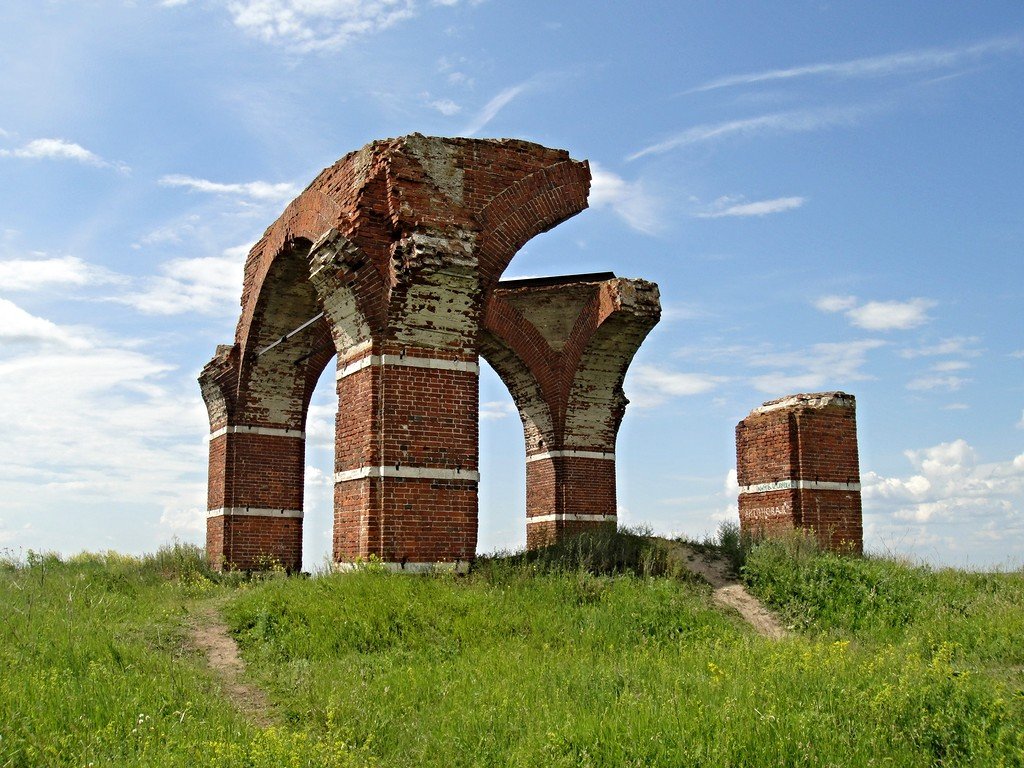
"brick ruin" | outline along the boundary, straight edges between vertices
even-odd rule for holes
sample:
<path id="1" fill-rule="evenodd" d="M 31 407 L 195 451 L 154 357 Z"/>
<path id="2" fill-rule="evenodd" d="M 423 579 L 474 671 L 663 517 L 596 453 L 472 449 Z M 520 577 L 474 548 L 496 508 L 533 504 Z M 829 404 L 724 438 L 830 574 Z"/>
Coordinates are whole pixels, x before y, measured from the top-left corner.
<path id="1" fill-rule="evenodd" d="M 466 563 L 475 556 L 477 529 L 479 358 L 482 354 L 509 388 L 522 418 L 526 443 L 528 547 L 592 527 L 616 524 L 614 444 L 626 403 L 621 384 L 634 353 L 661 314 L 656 284 L 605 273 L 500 283 L 500 277 L 517 251 L 529 240 L 586 208 L 590 181 L 589 166 L 564 152 L 521 141 L 429 138 L 413 135 L 369 144 L 323 171 L 268 229 L 247 257 L 235 344 L 220 346 L 199 377 L 210 420 L 207 552 L 214 566 L 254 570 L 275 561 L 291 571 L 300 569 L 306 417 L 312 392 L 323 370 L 335 359 L 339 407 L 336 423 L 333 560 L 340 565 L 375 557 L 392 567 L 413 570 Z"/>
<path id="2" fill-rule="evenodd" d="M 794 395 L 766 402 L 743 419 L 736 427 L 737 477 L 740 486 L 739 509 L 741 531 L 755 536 L 780 534 L 797 529 L 809 531 L 823 548 L 861 554 L 863 546 L 861 491 L 857 439 L 855 398 L 843 391 Z"/>

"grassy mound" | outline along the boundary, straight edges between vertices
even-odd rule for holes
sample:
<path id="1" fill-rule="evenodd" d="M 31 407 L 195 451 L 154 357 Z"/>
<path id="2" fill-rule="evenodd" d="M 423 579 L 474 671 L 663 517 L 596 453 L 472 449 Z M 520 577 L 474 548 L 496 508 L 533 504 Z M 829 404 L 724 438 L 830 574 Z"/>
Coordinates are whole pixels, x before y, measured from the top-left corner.
<path id="1" fill-rule="evenodd" d="M 825 765 L 1024 765 L 1024 684 L 1020 671 L 1024 574 L 982 575 L 924 569 L 876 558 L 848 559 L 772 544 L 756 545 L 746 557 L 745 579 L 799 631 L 783 642 L 766 641 L 712 606 L 708 587 L 676 578 L 661 546 L 640 535 L 569 541 L 542 553 L 483 559 L 468 577 L 395 575 L 378 570 L 308 579 L 224 580 L 205 571 L 198 552 L 181 547 L 139 560 L 110 555 L 61 560 L 47 556 L 0 567 L 0 766 L 74 765 L 313 766 L 354 765 L 534 766 Z M 262 731 L 244 722 L 220 696 L 201 659 L 184 649 L 188 620 L 204 605 L 222 606 L 249 663 L 250 677 L 266 689 L 286 725 Z"/>

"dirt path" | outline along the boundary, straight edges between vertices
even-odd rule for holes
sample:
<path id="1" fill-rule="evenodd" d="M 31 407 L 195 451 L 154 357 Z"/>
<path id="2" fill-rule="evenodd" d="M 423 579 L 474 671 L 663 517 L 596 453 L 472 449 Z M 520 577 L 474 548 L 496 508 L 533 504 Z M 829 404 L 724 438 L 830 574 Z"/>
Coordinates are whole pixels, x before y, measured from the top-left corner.
<path id="1" fill-rule="evenodd" d="M 662 539 L 663 543 L 668 549 L 670 557 L 709 582 L 713 590 L 713 600 L 717 605 L 734 609 L 762 636 L 777 640 L 785 637 L 787 633 L 776 617 L 759 600 L 749 593 L 732 572 L 731 564 L 722 558 L 709 553 L 703 553 L 684 543 Z"/>
<path id="2" fill-rule="evenodd" d="M 220 615 L 218 605 L 207 604 L 198 607 L 192 612 L 189 638 L 193 646 L 205 655 L 208 665 L 219 681 L 225 697 L 254 724 L 262 728 L 278 724 L 271 705 L 265 693 L 257 687 L 244 681 L 245 664 L 239 653 L 237 645 Z"/>

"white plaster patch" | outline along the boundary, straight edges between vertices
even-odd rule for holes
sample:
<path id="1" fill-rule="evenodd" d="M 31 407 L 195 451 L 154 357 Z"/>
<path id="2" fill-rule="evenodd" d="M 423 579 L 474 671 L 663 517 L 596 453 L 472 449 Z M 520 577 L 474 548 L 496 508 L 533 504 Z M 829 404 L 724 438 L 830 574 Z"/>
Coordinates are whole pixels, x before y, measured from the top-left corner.
<path id="1" fill-rule="evenodd" d="M 753 494 L 795 489 L 800 490 L 824 490 L 857 492 L 861 490 L 861 483 L 847 483 L 791 479 L 773 482 L 757 484 L 739 487 L 740 494 Z"/>
<path id="2" fill-rule="evenodd" d="M 303 519 L 303 510 L 294 510 L 247 507 L 223 507 L 207 511 L 207 518 L 223 516 L 227 517 L 238 516 L 285 518 Z"/>
<path id="3" fill-rule="evenodd" d="M 425 479 L 479 481 L 479 472 L 455 469 L 389 465 L 385 466 L 368 466 L 334 473 L 335 483 L 341 483 L 359 479 L 387 477 L 394 478 Z"/>

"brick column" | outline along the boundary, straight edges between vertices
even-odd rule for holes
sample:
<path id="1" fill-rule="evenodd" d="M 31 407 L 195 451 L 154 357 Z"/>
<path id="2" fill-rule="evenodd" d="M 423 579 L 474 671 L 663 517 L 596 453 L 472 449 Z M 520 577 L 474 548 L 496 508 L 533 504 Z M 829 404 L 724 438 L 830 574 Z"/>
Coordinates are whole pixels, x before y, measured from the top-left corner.
<path id="1" fill-rule="evenodd" d="M 855 397 L 841 392 L 794 395 L 767 402 L 752 411 L 736 428 L 738 482 L 740 486 L 739 507 L 741 531 L 753 535 L 775 535 L 798 528 L 811 532 L 822 547 L 838 551 L 860 553 L 863 547 L 861 493 L 857 442 Z"/>
<path id="2" fill-rule="evenodd" d="M 437 357 L 437 350 L 408 348 L 375 354 L 369 349 L 358 358 L 339 359 L 337 378 L 339 405 L 336 437 L 334 559 L 341 564 L 374 557 L 402 570 L 430 569 L 440 564 L 464 565 L 475 556 L 477 530 L 478 446 L 478 364 L 471 357 Z"/>
<path id="3" fill-rule="evenodd" d="M 207 518 L 207 553 L 212 567 L 245 570 L 262 569 L 276 564 L 294 572 L 301 568 L 301 550 L 305 436 L 303 431 L 286 425 L 236 423 L 237 398 L 233 386 L 237 373 L 239 355 L 237 347 L 222 346 L 199 378 L 211 421 Z"/>

